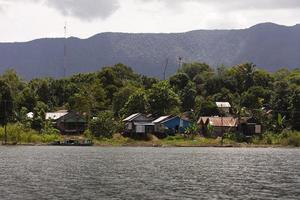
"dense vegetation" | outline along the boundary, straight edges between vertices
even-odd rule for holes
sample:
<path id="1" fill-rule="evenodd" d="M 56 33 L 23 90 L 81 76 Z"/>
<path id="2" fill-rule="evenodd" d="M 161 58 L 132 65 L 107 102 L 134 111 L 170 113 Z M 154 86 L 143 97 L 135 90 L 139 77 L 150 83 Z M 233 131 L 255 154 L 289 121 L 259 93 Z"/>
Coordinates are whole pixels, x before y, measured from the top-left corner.
<path id="1" fill-rule="evenodd" d="M 175 114 L 188 113 L 194 121 L 200 116 L 206 116 L 221 115 L 214 102 L 219 101 L 228 101 L 233 105 L 232 112 L 235 117 L 253 116 L 256 120 L 262 124 L 264 132 L 271 132 L 278 135 L 285 131 L 291 130 L 300 131 L 300 69 L 291 70 L 283 69 L 273 73 L 259 69 L 251 63 L 247 63 L 228 68 L 222 67 L 215 69 L 204 63 L 187 63 L 182 65 L 178 72 L 167 80 L 162 81 L 157 79 L 136 74 L 132 69 L 122 64 L 104 68 L 94 73 L 78 74 L 64 79 L 43 78 L 26 81 L 22 79 L 11 69 L 0 76 L 0 125 L 13 124 L 34 130 L 39 134 L 56 134 L 50 123 L 44 120 L 46 112 L 62 109 L 74 110 L 85 114 L 89 120 L 90 131 L 96 136 L 110 136 L 115 132 L 119 131 L 121 126 L 120 120 L 130 114 L 138 112 L 151 113 L 155 116 L 167 114 Z M 29 111 L 34 113 L 33 119 L 28 119 L 26 115 Z M 95 120 L 90 120 L 96 116 Z"/>

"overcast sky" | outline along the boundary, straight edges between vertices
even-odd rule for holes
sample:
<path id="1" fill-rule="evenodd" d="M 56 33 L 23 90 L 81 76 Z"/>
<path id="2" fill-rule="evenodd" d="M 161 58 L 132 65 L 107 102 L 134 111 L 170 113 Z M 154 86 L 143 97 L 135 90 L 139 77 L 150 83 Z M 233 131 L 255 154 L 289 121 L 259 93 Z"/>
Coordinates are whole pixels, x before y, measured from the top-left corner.
<path id="1" fill-rule="evenodd" d="M 246 28 L 258 23 L 267 22 L 272 22 L 284 25 L 294 25 L 300 23 L 300 0 L 0 0 L 0 42 L 10 41 L 26 41 L 38 38 L 51 37 L 62 37 L 64 32 L 63 29 L 65 21 L 67 21 L 68 27 L 68 36 L 74 36 L 82 38 L 86 38 L 101 32 L 182 32 L 199 29 L 227 29 Z"/>

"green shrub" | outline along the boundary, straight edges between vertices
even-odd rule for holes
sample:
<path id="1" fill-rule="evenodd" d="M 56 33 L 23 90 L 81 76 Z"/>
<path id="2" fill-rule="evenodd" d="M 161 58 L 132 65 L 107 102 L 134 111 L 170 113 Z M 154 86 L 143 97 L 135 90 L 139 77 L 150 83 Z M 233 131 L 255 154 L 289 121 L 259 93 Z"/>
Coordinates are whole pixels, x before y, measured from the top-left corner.
<path id="1" fill-rule="evenodd" d="M 230 133 L 225 133 L 223 138 L 231 141 L 240 142 L 245 142 L 246 140 L 245 136 L 241 133 L 237 132 L 228 132 Z"/>
<path id="2" fill-rule="evenodd" d="M 41 134 L 34 130 L 29 128 L 24 125 L 20 123 L 15 123 L 17 124 L 8 124 L 7 127 L 7 139 L 8 143 L 18 144 L 19 143 L 35 143 L 33 144 L 40 143 L 49 143 L 54 141 L 61 140 L 61 135 L 58 134 L 54 132 L 50 133 L 43 133 Z M 0 127 L 0 138 L 3 142 L 4 138 L 4 127 Z"/>
<path id="3" fill-rule="evenodd" d="M 300 147 L 300 132 L 286 131 L 281 134 L 284 136 L 282 144 L 285 145 L 291 146 Z"/>
<path id="4" fill-rule="evenodd" d="M 278 145 L 280 144 L 282 139 L 282 135 L 273 133 L 274 132 L 267 132 L 263 134 L 262 139 L 263 144 L 274 145 Z"/>
<path id="5" fill-rule="evenodd" d="M 53 124 L 52 123 L 52 122 L 47 120 L 47 121 L 44 122 L 43 129 L 40 131 L 44 134 L 49 134 L 58 135 L 60 132 L 58 129 L 54 128 Z"/>
<path id="6" fill-rule="evenodd" d="M 111 138 L 115 132 L 116 133 L 120 128 L 120 123 L 115 120 L 113 112 L 109 111 L 102 111 L 97 117 L 97 118 L 92 120 L 89 125 L 89 129 L 94 136 L 98 137 L 102 137 Z"/>
<path id="7" fill-rule="evenodd" d="M 296 136 L 291 136 L 287 138 L 287 145 L 291 146 L 300 147 L 300 135 L 294 135 Z"/>
<path id="8" fill-rule="evenodd" d="M 252 138 L 252 143 L 255 144 L 274 145 L 292 146 L 299 147 L 300 145 L 300 132 L 295 132 L 287 130 L 286 130 L 281 133 L 280 134 L 272 132 L 267 132 L 265 133 L 261 136 L 256 136 Z"/>
<path id="9" fill-rule="evenodd" d="M 84 137 L 85 137 L 90 140 L 94 140 L 94 136 L 90 130 L 88 128 L 84 133 Z"/>
<path id="10" fill-rule="evenodd" d="M 174 140 L 184 140 L 185 138 L 181 135 L 177 135 L 173 136 L 169 136 L 166 138 L 164 139 L 167 140 L 171 141 Z"/>

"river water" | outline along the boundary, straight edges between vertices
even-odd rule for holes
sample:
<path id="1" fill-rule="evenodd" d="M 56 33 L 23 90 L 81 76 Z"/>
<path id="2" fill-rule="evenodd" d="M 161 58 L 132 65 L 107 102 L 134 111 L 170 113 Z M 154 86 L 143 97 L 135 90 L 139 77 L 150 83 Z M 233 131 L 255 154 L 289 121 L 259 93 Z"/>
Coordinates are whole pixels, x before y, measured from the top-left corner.
<path id="1" fill-rule="evenodd" d="M 300 199 L 300 149 L 280 149 L 214 148 L 108 148 L 86 147 L 0 147 L 0 200 L 12 199 L 14 200 L 23 199 L 128 199 L 265 199 Z"/>

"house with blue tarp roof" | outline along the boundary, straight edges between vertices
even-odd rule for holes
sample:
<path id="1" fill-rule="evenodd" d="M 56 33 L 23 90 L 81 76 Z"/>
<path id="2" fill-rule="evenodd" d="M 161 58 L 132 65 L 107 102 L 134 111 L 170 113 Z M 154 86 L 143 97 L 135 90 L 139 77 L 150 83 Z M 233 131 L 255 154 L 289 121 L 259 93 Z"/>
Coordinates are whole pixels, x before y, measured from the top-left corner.
<path id="1" fill-rule="evenodd" d="M 169 135 L 173 135 L 177 133 L 184 133 L 187 127 L 188 128 L 191 124 L 191 122 L 178 116 L 163 116 L 153 121 L 154 126 L 155 125 L 154 129 L 156 133 L 165 133 Z"/>

